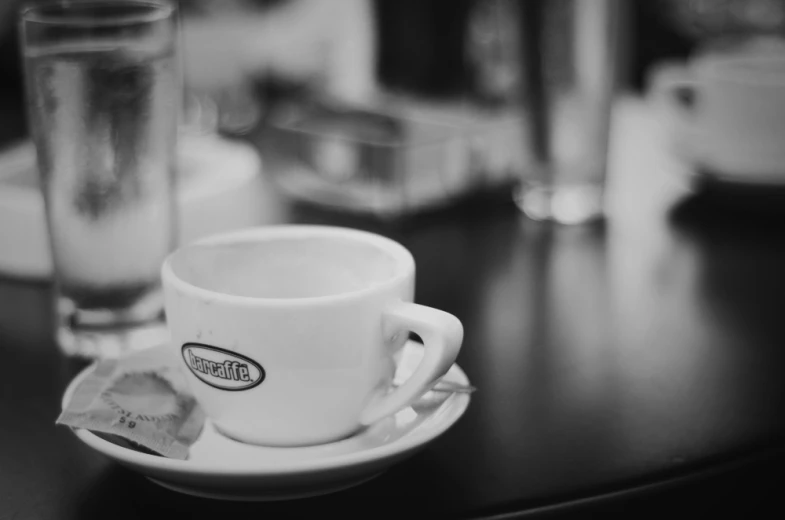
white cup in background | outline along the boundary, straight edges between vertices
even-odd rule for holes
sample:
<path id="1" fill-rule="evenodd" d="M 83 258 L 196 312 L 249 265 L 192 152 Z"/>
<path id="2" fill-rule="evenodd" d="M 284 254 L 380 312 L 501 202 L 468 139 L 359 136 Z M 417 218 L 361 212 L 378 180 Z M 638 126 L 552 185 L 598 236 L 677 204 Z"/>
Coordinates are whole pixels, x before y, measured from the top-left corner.
<path id="1" fill-rule="evenodd" d="M 785 183 L 785 54 L 772 52 L 741 52 L 727 55 L 713 54 L 698 57 L 686 65 L 669 64 L 659 67 L 654 76 L 652 87 L 653 94 L 669 111 L 671 141 L 677 151 L 687 155 L 695 166 L 719 177 L 739 182 Z"/>

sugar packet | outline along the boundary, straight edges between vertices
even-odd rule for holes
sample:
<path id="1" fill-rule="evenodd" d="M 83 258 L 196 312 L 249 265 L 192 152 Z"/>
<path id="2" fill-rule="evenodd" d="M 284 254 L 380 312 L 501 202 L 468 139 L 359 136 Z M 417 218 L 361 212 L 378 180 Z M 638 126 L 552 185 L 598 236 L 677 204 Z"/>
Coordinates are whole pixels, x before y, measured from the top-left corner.
<path id="1" fill-rule="evenodd" d="M 100 360 L 91 367 L 88 374 L 77 384 L 55 423 L 89 430 L 105 438 L 108 433 L 110 441 L 125 440 L 134 448 L 175 459 L 187 459 L 190 446 L 198 439 L 205 421 L 205 415 L 188 389 L 186 382 L 167 344 L 115 359 Z"/>

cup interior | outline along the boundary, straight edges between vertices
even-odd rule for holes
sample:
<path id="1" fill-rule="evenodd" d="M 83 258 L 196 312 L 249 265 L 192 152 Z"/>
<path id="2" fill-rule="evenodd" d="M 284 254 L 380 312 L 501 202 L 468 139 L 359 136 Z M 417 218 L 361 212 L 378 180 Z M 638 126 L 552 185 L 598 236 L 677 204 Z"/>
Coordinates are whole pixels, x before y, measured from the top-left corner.
<path id="1" fill-rule="evenodd" d="M 275 300 L 326 298 L 361 292 L 391 282 L 404 275 L 412 262 L 408 253 L 403 246 L 382 237 L 362 232 L 294 227 L 287 233 L 277 229 L 224 236 L 186 246 L 173 253 L 164 264 L 164 279 L 167 269 L 180 284 L 225 296 Z"/>

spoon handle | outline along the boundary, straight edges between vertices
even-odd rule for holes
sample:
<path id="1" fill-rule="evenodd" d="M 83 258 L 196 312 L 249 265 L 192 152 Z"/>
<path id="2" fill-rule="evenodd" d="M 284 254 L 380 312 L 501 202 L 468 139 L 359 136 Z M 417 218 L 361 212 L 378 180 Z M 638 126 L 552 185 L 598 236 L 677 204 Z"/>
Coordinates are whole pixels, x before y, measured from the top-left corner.
<path id="1" fill-rule="evenodd" d="M 470 394 L 477 390 L 475 386 L 441 380 L 429 391 L 437 392 L 462 393 Z M 392 386 L 399 386 L 402 382 L 396 381 Z"/>

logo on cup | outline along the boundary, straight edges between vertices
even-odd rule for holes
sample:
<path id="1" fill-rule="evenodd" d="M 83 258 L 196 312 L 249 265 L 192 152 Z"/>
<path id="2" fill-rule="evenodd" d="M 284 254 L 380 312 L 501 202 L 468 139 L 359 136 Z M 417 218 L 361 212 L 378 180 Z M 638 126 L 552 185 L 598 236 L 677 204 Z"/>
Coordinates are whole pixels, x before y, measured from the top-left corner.
<path id="1" fill-rule="evenodd" d="M 205 383 L 215 388 L 230 391 L 237 391 L 250 389 L 260 384 L 265 378 L 265 372 L 260 364 L 243 355 L 216 347 L 198 343 L 187 343 L 182 346 L 182 356 L 187 366 L 195 376 Z"/>

